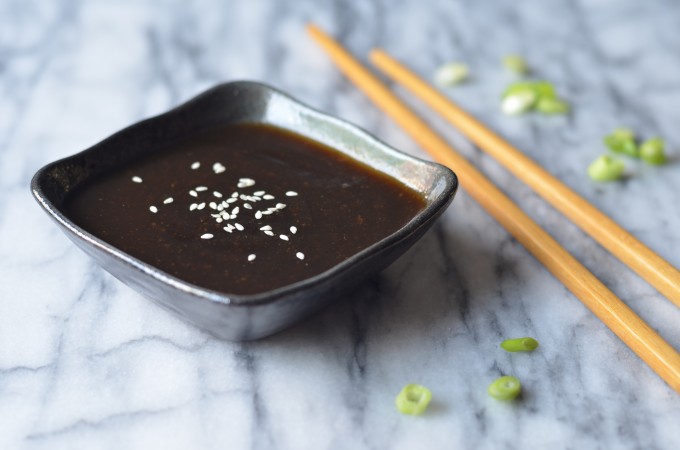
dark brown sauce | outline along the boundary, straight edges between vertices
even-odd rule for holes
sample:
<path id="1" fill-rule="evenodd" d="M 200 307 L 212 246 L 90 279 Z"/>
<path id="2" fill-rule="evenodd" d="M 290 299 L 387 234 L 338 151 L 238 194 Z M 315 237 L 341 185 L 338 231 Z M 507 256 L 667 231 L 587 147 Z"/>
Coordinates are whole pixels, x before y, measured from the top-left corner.
<path id="1" fill-rule="evenodd" d="M 317 142 L 277 128 L 259 125 L 242 124 L 229 126 L 194 136 L 184 142 L 107 174 L 75 191 L 67 198 L 66 213 L 79 226 L 119 249 L 182 280 L 206 288 L 232 294 L 256 294 L 287 285 L 319 274 L 396 231 L 425 206 L 424 198 L 399 182 Z M 142 182 L 133 182 L 133 177 L 140 177 Z M 197 161 L 201 167 L 191 168 Z"/>

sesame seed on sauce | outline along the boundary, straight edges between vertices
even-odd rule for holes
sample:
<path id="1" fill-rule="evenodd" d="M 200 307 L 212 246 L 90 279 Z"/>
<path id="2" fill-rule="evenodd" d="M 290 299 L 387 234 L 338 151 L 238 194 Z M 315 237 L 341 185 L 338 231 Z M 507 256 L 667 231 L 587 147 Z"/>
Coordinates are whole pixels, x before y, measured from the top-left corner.
<path id="1" fill-rule="evenodd" d="M 237 186 L 237 187 L 241 188 L 253 186 L 255 184 L 255 180 L 248 178 L 240 178 L 238 183 Z"/>
<path id="2" fill-rule="evenodd" d="M 203 202 L 199 204 L 198 203 L 197 209 L 200 210 L 204 209 L 206 205 L 206 204 L 207 203 Z"/>
<path id="3" fill-rule="evenodd" d="M 213 234 L 209 233 L 204 233 L 206 234 L 201 235 L 201 239 L 212 239 L 214 237 Z"/>
<path id="4" fill-rule="evenodd" d="M 196 203 L 192 203 L 189 208 L 190 211 L 193 211 L 197 209 L 198 205 Z"/>
<path id="5" fill-rule="evenodd" d="M 215 174 L 219 174 L 224 172 L 226 171 L 226 167 L 220 163 L 218 162 L 217 162 L 213 164 L 212 168 Z"/>
<path id="6" fill-rule="evenodd" d="M 219 191 L 215 191 L 214 190 L 213 195 L 218 198 L 222 198 L 223 197 L 222 193 L 218 192 Z"/>
<path id="7" fill-rule="evenodd" d="M 152 205 L 152 206 L 149 207 L 149 209 L 152 213 L 156 213 L 158 212 L 158 208 L 157 207 Z"/>
<path id="8" fill-rule="evenodd" d="M 190 190 L 189 193 L 192 197 L 198 197 L 198 195 L 196 191 L 194 190 Z"/>
<path id="9" fill-rule="evenodd" d="M 200 162 L 193 162 L 190 167 L 191 167 L 191 169 L 195 170 L 199 168 L 200 168 Z"/>
<path id="10" fill-rule="evenodd" d="M 275 207 L 277 209 L 284 209 L 286 206 L 286 204 L 281 203 L 277 203 Z"/>
<path id="11" fill-rule="evenodd" d="M 290 231 L 292 234 L 296 234 L 297 230 L 297 227 L 293 226 L 290 227 Z"/>
<path id="12" fill-rule="evenodd" d="M 289 241 L 289 239 L 287 235 L 282 234 L 278 237 L 281 239 L 285 241 Z"/>
<path id="13" fill-rule="evenodd" d="M 265 193 L 265 191 L 261 190 L 262 191 L 257 191 L 252 195 L 260 197 L 264 195 Z"/>
<path id="14" fill-rule="evenodd" d="M 142 183 L 143 181 L 141 177 L 137 176 L 133 176 L 132 179 L 133 182 L 136 183 Z"/>
<path id="15" fill-rule="evenodd" d="M 250 262 L 256 259 L 256 255 L 254 254 L 249 254 L 247 258 L 249 262 Z"/>
<path id="16" fill-rule="evenodd" d="M 195 188 L 195 191 L 198 192 L 202 192 L 207 190 L 208 188 L 204 186 L 199 186 Z"/>
<path id="17" fill-rule="evenodd" d="M 304 253 L 301 252 L 297 252 L 296 255 L 297 258 L 301 260 L 304 260 L 305 257 Z"/>
<path id="18" fill-rule="evenodd" d="M 173 202 L 175 200 L 171 197 L 166 198 L 163 202 L 165 204 L 169 204 Z"/>
<path id="19" fill-rule="evenodd" d="M 274 233 L 273 232 L 269 230 L 265 230 L 264 233 L 269 236 L 274 236 Z"/>
<path id="20" fill-rule="evenodd" d="M 273 195 L 267 194 L 261 197 L 266 200 L 271 200 L 275 198 Z"/>
<path id="21" fill-rule="evenodd" d="M 273 228 L 270 225 L 266 225 L 262 227 L 259 229 L 263 231 L 270 230 Z"/>
<path id="22" fill-rule="evenodd" d="M 261 219 L 263 214 L 262 213 L 261 211 L 256 211 L 255 216 L 256 219 Z"/>
<path id="23" fill-rule="evenodd" d="M 237 223 L 235 223 L 234 226 L 235 226 L 237 230 L 242 231 L 244 230 L 244 228 L 241 224 Z"/>
<path id="24" fill-rule="evenodd" d="M 244 203 L 243 206 L 246 209 L 252 209 L 252 206 L 248 203 Z"/>
<path id="25" fill-rule="evenodd" d="M 289 197 L 294 197 L 298 195 L 298 193 L 294 191 L 287 191 L 285 195 Z"/>

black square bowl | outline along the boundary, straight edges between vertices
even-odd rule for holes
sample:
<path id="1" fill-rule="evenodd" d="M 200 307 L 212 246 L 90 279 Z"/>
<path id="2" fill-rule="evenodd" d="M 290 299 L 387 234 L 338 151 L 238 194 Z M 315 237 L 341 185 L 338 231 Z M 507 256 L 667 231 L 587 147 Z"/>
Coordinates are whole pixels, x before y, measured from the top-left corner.
<path id="1" fill-rule="evenodd" d="M 452 201 L 458 185 L 455 174 L 446 167 L 407 155 L 388 146 L 357 127 L 309 108 L 273 88 L 255 82 L 234 82 L 219 85 L 168 112 L 132 125 L 79 153 L 49 164 L 39 170 L 32 179 L 31 188 L 36 200 L 72 241 L 106 270 L 135 290 L 195 325 L 221 338 L 236 341 L 258 339 L 275 333 L 318 310 L 386 267 L 418 240 Z M 129 255 L 74 224 L 64 212 L 64 202 L 71 191 L 83 183 L 127 162 L 158 151 L 195 133 L 232 123 L 258 123 L 276 126 L 318 141 L 394 178 L 421 194 L 426 199 L 426 205 L 400 229 L 319 275 L 273 290 L 253 295 L 235 295 L 203 288 L 183 281 Z"/>

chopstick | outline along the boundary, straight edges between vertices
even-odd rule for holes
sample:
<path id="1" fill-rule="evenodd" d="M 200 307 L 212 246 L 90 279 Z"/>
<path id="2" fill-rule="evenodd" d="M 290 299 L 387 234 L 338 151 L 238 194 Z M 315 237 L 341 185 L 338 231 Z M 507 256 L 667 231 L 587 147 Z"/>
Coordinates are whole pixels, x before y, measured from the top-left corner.
<path id="1" fill-rule="evenodd" d="M 462 187 L 504 227 L 538 260 L 629 347 L 675 390 L 680 392 L 680 354 L 580 263 L 471 164 L 459 154 L 402 102 L 379 80 L 338 43 L 314 25 L 307 25 L 308 33 L 326 52 L 339 69 L 381 109 L 390 116 L 417 142 L 439 162 L 455 170 L 459 177 Z"/>
<path id="2" fill-rule="evenodd" d="M 443 95 L 416 74 L 381 50 L 371 51 L 370 59 L 380 70 L 406 88 L 445 118 L 479 147 L 493 157 L 508 170 L 525 183 L 599 243 L 675 304 L 680 307 L 680 271 L 641 242 L 590 203 L 510 144 Z"/>

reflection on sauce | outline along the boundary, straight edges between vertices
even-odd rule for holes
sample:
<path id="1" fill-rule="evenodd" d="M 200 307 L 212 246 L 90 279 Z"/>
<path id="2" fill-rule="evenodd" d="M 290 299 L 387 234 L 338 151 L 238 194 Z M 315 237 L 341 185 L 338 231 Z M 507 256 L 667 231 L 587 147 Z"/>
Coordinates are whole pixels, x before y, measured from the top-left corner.
<path id="1" fill-rule="evenodd" d="M 186 282 L 229 294 L 256 294 L 293 283 L 321 273 L 397 230 L 426 205 L 419 194 L 395 180 L 319 143 L 274 127 L 250 124 L 227 126 L 194 136 L 172 147 L 118 169 L 76 190 L 67 198 L 66 213 L 76 224 L 117 248 Z"/>

